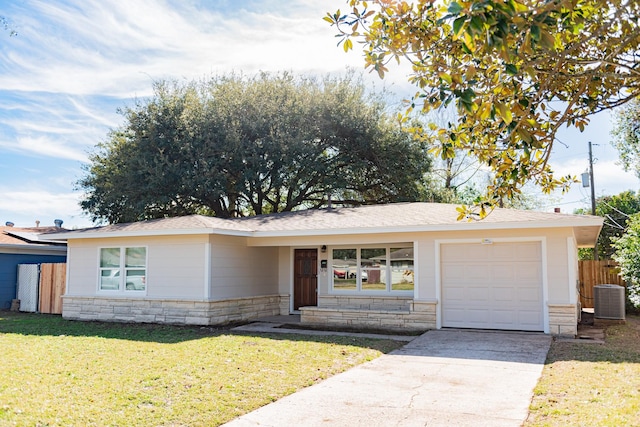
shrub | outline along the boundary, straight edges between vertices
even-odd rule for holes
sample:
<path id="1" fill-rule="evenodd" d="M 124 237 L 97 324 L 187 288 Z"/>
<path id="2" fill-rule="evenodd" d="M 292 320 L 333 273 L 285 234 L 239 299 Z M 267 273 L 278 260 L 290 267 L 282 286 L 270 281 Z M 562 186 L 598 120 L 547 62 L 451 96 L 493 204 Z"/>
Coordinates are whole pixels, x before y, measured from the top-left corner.
<path id="1" fill-rule="evenodd" d="M 621 274 L 627 284 L 627 308 L 633 311 L 640 311 L 640 214 L 631 215 L 626 232 L 620 237 L 614 240 L 613 245 L 615 251 L 612 258 L 617 261 L 621 270 Z"/>

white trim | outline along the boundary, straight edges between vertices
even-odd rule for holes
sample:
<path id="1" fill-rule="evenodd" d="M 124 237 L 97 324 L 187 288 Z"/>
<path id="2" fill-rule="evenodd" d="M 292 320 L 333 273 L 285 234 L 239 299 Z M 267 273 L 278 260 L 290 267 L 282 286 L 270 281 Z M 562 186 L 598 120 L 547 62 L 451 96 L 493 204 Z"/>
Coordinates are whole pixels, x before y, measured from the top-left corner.
<path id="1" fill-rule="evenodd" d="M 462 222 L 453 224 L 395 226 L 381 227 L 353 228 L 339 228 L 303 230 L 288 230 L 256 231 L 248 232 L 250 237 L 256 238 L 263 237 L 286 237 L 309 236 L 321 236 L 351 234 L 374 234 L 416 232 L 459 231 L 495 230 L 508 229 L 512 230 L 546 228 L 569 228 L 589 226 L 596 226 L 601 227 L 603 221 L 598 216 L 595 220 L 580 219 L 580 223 L 572 223 L 565 221 L 511 222 L 504 222 L 500 223 L 479 221 L 470 223 L 466 222 Z"/>
<path id="2" fill-rule="evenodd" d="M 417 240 L 413 240 L 413 253 L 414 251 L 413 260 L 414 285 L 413 294 L 413 300 L 419 300 L 420 293 L 419 292 L 419 282 L 420 284 L 419 275 L 419 266 L 420 262 L 418 262 L 419 258 L 419 254 L 418 247 L 419 245 Z"/>
<path id="3" fill-rule="evenodd" d="M 290 247 L 290 251 L 289 258 L 290 256 L 289 265 L 290 265 L 289 272 L 290 277 L 289 280 L 290 293 L 289 310 L 290 313 L 293 313 L 298 310 L 294 310 L 295 293 L 295 286 L 294 282 L 295 278 L 295 251 L 296 247 Z"/>
<path id="4" fill-rule="evenodd" d="M 61 256 L 65 256 L 67 253 L 67 246 L 55 246 L 33 245 L 24 245 L 4 244 L 0 244 L 0 254 L 17 254 L 40 255 Z"/>
<path id="5" fill-rule="evenodd" d="M 508 229 L 512 230 L 550 228 L 602 227 L 602 217 L 583 216 L 574 218 L 565 218 L 558 220 L 545 220 L 514 222 L 516 221 L 494 222 L 485 221 L 461 222 L 442 224 L 418 224 L 398 226 L 374 227 L 307 229 L 275 230 L 240 230 L 209 227 L 199 228 L 166 229 L 126 230 L 110 232 L 98 229 L 94 231 L 84 230 L 47 234 L 47 239 L 52 240 L 128 237 L 182 235 L 214 234 L 247 237 L 251 238 L 274 237 L 324 236 L 350 234 L 354 235 L 367 234 L 378 234 L 412 232 L 465 231 L 476 230 L 501 230 Z"/>
<path id="6" fill-rule="evenodd" d="M 133 245 L 129 246 L 125 245 L 121 245 L 117 246 L 101 246 L 97 247 L 97 272 L 96 295 L 127 295 L 133 297 L 146 297 L 148 292 L 148 281 L 149 265 L 148 261 L 149 257 L 149 249 L 147 245 Z M 130 248 L 145 248 L 145 286 L 144 291 L 128 290 L 126 288 L 126 282 L 124 279 L 126 276 L 126 249 Z M 120 250 L 120 263 L 119 268 L 120 276 L 120 282 L 118 290 L 104 290 L 100 288 L 101 280 L 101 274 L 102 268 L 100 263 L 101 259 L 101 249 L 110 249 L 112 248 L 116 248 Z"/>
<path id="7" fill-rule="evenodd" d="M 211 296 L 211 287 L 212 267 L 211 252 L 212 248 L 211 241 L 206 241 L 204 249 L 204 263 L 204 290 L 203 295 L 205 300 L 210 300 Z"/>
<path id="8" fill-rule="evenodd" d="M 548 262 L 547 264 L 548 257 L 547 242 L 546 237 L 541 237 L 541 246 L 542 268 L 542 276 L 543 286 L 542 293 L 543 315 L 543 332 L 549 335 L 550 331 L 549 310 L 547 305 L 549 292 L 548 287 Z"/>
<path id="9" fill-rule="evenodd" d="M 547 244 L 547 238 L 543 236 L 502 237 L 495 237 L 487 236 L 484 238 L 462 239 L 437 239 L 434 241 L 435 247 L 435 252 L 436 294 L 436 298 L 439 302 L 436 311 L 436 329 L 442 329 L 442 288 L 441 265 L 441 245 L 446 244 L 480 244 L 487 239 L 494 243 L 540 242 L 541 248 L 541 258 L 542 292 L 541 309 L 543 316 L 543 331 L 549 334 L 549 313 L 547 304 L 548 294 Z"/>
<path id="10" fill-rule="evenodd" d="M 66 282 L 64 293 L 62 297 L 66 296 L 69 292 L 71 282 L 70 280 L 71 276 L 70 271 L 71 273 L 71 267 L 72 263 L 70 262 L 71 256 L 71 251 L 67 251 L 66 262 L 66 269 L 65 278 Z M 62 309 L 65 308 L 63 304 Z"/>
<path id="11" fill-rule="evenodd" d="M 569 302 L 572 304 L 577 304 L 578 300 L 578 281 L 577 272 L 578 268 L 577 257 L 577 246 L 574 237 L 567 237 L 568 275 L 569 297 Z"/>
<path id="12" fill-rule="evenodd" d="M 56 233 L 46 236 L 50 240 L 64 241 L 72 239 L 100 239 L 105 238 L 128 237 L 162 236 L 181 235 L 201 235 L 203 234 L 226 235 L 246 237 L 253 237 L 254 231 L 243 231 L 214 228 L 183 228 L 181 229 L 153 229 L 129 231 L 115 231 L 113 232 L 96 230 L 98 231 L 71 231 L 63 233 Z"/>
<path id="13" fill-rule="evenodd" d="M 436 310 L 436 329 L 442 329 L 442 304 L 439 302 L 442 300 L 441 267 L 441 263 L 440 248 L 441 244 L 442 244 L 440 240 L 434 240 L 434 252 L 435 266 L 434 266 L 436 293 L 435 291 L 437 303 Z"/>

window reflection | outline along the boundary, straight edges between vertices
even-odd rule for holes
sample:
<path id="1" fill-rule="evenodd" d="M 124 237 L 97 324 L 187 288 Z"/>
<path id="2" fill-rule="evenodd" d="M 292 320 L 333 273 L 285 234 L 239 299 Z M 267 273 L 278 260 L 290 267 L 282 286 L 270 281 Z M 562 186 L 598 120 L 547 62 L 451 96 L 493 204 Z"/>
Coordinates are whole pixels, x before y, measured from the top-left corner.
<path id="1" fill-rule="evenodd" d="M 374 292 L 398 292 L 407 291 L 412 292 L 414 288 L 414 270 L 413 247 L 383 247 L 349 248 L 331 249 L 333 289 L 337 291 Z"/>

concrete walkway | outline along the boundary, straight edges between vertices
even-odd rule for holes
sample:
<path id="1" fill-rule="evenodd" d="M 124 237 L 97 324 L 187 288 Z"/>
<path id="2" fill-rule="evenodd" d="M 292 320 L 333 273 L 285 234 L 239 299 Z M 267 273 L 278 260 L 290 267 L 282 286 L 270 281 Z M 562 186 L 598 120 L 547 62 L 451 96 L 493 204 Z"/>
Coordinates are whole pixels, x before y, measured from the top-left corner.
<path id="1" fill-rule="evenodd" d="M 519 426 L 526 420 L 533 390 L 540 376 L 551 341 L 551 336 L 535 333 L 518 333 L 457 330 L 439 330 L 427 332 L 400 349 L 307 388 L 225 424 L 234 427 L 263 426 L 345 426 L 353 427 L 398 426 Z"/>

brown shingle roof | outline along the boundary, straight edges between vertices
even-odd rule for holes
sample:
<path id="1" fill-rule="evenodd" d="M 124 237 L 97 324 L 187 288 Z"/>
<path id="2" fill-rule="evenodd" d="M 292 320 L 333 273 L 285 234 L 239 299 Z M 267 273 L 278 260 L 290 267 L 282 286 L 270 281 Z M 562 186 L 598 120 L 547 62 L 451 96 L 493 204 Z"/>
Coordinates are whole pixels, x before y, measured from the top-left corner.
<path id="1" fill-rule="evenodd" d="M 225 219 L 196 215 L 152 220 L 70 231 L 66 233 L 58 233 L 55 238 L 93 236 L 109 233 L 124 235 L 195 233 L 239 234 L 248 236 L 306 234 L 323 233 L 335 231 L 360 232 L 372 232 L 391 229 L 420 230 L 491 228 L 559 226 L 600 226 L 603 220 L 598 217 L 497 208 L 483 220 L 469 222 L 457 220 L 458 213 L 455 209 L 460 205 L 429 203 L 396 203 L 383 205 L 373 205 L 349 208 L 319 209 L 288 212 L 244 218 Z"/>
<path id="2" fill-rule="evenodd" d="M 234 231 L 244 231 L 248 232 L 253 231 L 240 224 L 236 224 L 230 220 L 199 215 L 191 215 L 189 216 L 177 217 L 157 219 L 128 223 L 115 224 L 99 227 L 88 228 L 76 230 L 71 230 L 64 234 L 71 233 L 75 235 L 98 233 L 127 233 L 172 230 L 194 231 L 203 230 L 212 230 L 216 229 Z"/>
<path id="3" fill-rule="evenodd" d="M 464 229 L 468 221 L 457 221 L 458 213 L 456 209 L 460 205 L 452 204 L 426 203 L 394 203 L 396 204 L 374 205 L 349 208 L 323 209 L 280 213 L 276 214 L 236 219 L 231 221 L 241 223 L 257 232 L 277 231 L 355 229 L 403 227 L 454 226 Z M 582 218 L 589 219 L 594 217 L 586 216 L 497 208 L 482 221 L 471 221 L 486 226 L 501 224 L 518 224 L 546 222 L 566 222 L 568 227 Z"/>

